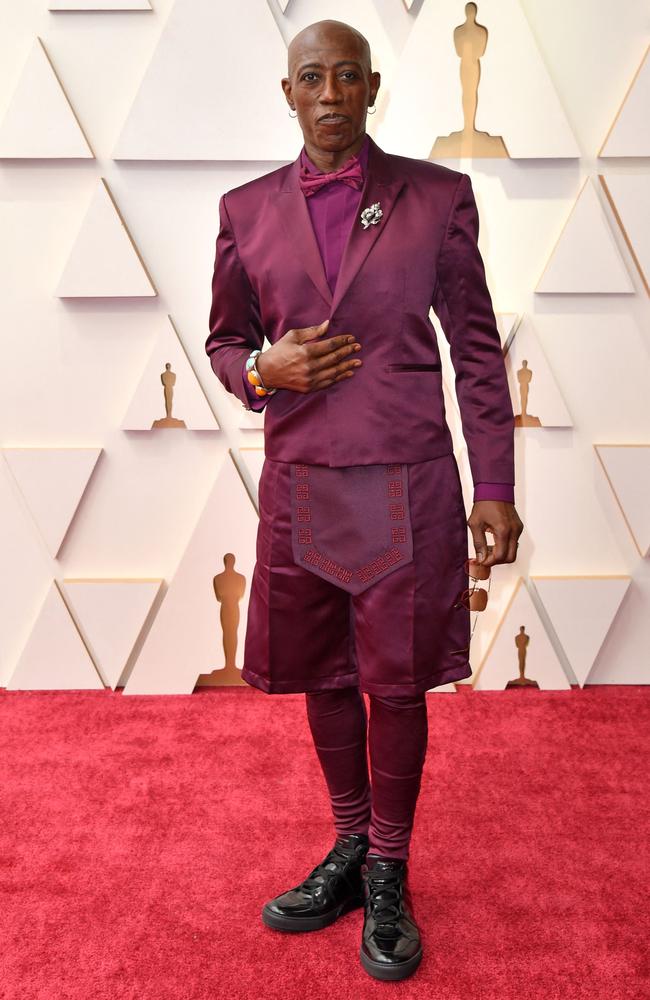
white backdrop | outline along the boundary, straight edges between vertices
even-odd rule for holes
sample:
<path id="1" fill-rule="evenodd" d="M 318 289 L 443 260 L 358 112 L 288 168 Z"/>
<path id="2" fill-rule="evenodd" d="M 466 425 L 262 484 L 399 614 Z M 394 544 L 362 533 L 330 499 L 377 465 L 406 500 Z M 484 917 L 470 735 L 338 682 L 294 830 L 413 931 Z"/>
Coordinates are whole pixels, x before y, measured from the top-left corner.
<path id="1" fill-rule="evenodd" d="M 204 352 L 220 194 L 295 157 L 303 141 L 280 92 L 285 43 L 304 25 L 325 16 L 348 20 L 368 35 L 383 82 L 378 111 L 368 129 L 388 151 L 425 156 L 437 136 L 460 127 L 458 67 L 446 29 L 464 20 L 464 2 L 383 0 L 175 0 L 152 0 L 150 12 L 50 12 L 47 0 L 0 1 L 0 297 L 3 376 L 0 398 L 0 608 L 0 685 L 16 688 L 112 687 L 133 677 L 134 692 L 190 692 L 198 675 L 223 666 L 218 606 L 204 597 L 229 550 L 237 553 L 237 569 L 250 579 L 262 426 L 219 386 Z M 597 453 L 594 445 L 650 445 L 650 304 L 646 287 L 599 175 L 605 176 L 641 265 L 650 228 L 648 155 L 597 157 L 643 57 L 650 37 L 650 16 L 643 0 L 573 0 L 482 0 L 477 18 L 490 32 L 482 69 L 477 127 L 504 137 L 512 158 L 444 161 L 471 174 L 481 217 L 480 243 L 496 313 L 513 315 L 540 355 L 535 399 L 557 414 L 560 400 L 571 418 L 517 431 L 517 508 L 525 524 L 517 564 L 494 570 L 490 599 L 471 642 L 477 687 L 499 687 L 518 671 L 512 638 L 527 607 L 531 675 L 556 688 L 557 660 L 568 683 L 648 683 L 650 664 L 649 448 Z M 173 346 L 175 371 L 187 361 L 186 429 L 148 429 L 142 373 L 161 370 Z M 535 291 L 555 250 L 559 284 Z M 239 667 L 247 598 L 240 604 Z M 573 266 L 588 266 L 586 292 Z M 609 482 L 617 484 L 630 528 Z M 545 674 L 543 649 L 554 662 Z"/>

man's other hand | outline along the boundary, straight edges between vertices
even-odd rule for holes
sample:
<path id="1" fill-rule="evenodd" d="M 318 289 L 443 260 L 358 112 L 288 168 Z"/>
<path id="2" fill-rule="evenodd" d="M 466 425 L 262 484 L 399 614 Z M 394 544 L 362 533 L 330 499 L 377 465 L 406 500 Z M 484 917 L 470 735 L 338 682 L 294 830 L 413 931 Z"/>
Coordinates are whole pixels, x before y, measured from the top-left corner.
<path id="1" fill-rule="evenodd" d="M 475 502 L 467 522 L 472 534 L 477 560 L 481 565 L 490 567 L 497 564 L 514 562 L 517 555 L 517 541 L 524 528 L 513 503 L 499 500 L 481 500 Z M 486 530 L 494 536 L 494 545 L 487 545 Z"/>
<path id="2" fill-rule="evenodd" d="M 362 363 L 356 356 L 361 346 L 352 334 L 342 334 L 320 340 L 331 322 L 327 319 L 320 325 L 290 330 L 271 346 L 257 356 L 257 368 L 266 388 L 281 388 L 306 393 L 318 390 L 352 376 L 354 372 Z"/>

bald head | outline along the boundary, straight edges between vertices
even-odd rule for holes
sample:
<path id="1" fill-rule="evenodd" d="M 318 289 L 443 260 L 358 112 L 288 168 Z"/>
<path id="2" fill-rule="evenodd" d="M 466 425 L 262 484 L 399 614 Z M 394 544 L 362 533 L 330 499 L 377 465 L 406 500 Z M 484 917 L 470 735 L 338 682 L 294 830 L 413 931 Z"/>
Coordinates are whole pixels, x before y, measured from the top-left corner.
<path id="1" fill-rule="evenodd" d="M 291 41 L 288 48 L 288 71 L 290 78 L 303 54 L 315 48 L 327 48 L 344 46 L 349 51 L 356 51 L 357 58 L 367 72 L 371 73 L 371 55 L 370 46 L 364 35 L 352 26 L 340 21 L 331 19 L 325 19 L 309 25 L 300 31 Z"/>
<path id="2" fill-rule="evenodd" d="M 369 42 L 358 30 L 343 22 L 335 20 L 321 20 L 306 27 L 293 38 L 288 48 L 288 76 L 281 81 L 289 108 L 296 111 L 308 155 L 319 168 L 325 170 L 334 169 L 359 150 L 364 140 L 367 109 L 373 106 L 380 84 L 380 74 L 372 71 Z"/>

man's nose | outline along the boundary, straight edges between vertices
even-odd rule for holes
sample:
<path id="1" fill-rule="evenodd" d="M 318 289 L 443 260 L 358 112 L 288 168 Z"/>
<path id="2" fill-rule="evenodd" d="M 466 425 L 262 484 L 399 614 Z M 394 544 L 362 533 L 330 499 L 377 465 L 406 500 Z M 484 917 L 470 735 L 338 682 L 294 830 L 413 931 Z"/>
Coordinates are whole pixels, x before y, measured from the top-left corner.
<path id="1" fill-rule="evenodd" d="M 320 101 L 327 103 L 337 103 L 341 98 L 341 91 L 336 74 L 335 74 L 325 76 L 323 86 L 320 95 Z"/>

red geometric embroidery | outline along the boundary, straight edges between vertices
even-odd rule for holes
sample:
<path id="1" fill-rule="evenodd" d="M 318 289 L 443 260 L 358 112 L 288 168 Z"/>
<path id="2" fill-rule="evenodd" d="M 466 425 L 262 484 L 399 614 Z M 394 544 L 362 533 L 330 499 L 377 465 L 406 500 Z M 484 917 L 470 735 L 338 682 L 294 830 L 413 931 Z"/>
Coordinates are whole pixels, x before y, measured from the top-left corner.
<path id="1" fill-rule="evenodd" d="M 395 543 L 406 542 L 406 531 L 404 527 L 391 527 L 391 541 Z"/>
<path id="2" fill-rule="evenodd" d="M 307 522 L 311 521 L 311 508 L 304 506 L 297 506 L 297 521 Z"/>
<path id="3" fill-rule="evenodd" d="M 388 497 L 399 497 L 403 495 L 402 484 L 401 480 L 392 480 L 387 484 L 388 488 Z"/>
<path id="4" fill-rule="evenodd" d="M 311 528 L 298 528 L 298 540 L 300 544 L 312 544 L 312 532 Z"/>
<path id="5" fill-rule="evenodd" d="M 390 520 L 403 520 L 405 517 L 405 511 L 404 504 L 389 504 Z"/>
<path id="6" fill-rule="evenodd" d="M 295 465 L 296 477 L 307 477 L 309 472 L 307 464 L 296 463 Z"/>
<path id="7" fill-rule="evenodd" d="M 357 570 L 355 575 L 365 582 L 384 570 L 403 559 L 403 555 L 398 549 L 392 548 L 373 560 L 365 566 Z"/>
<path id="8" fill-rule="evenodd" d="M 309 483 L 297 483 L 295 490 L 295 496 L 297 500 L 309 500 Z"/>
<path id="9" fill-rule="evenodd" d="M 314 549 L 311 549 L 304 553 L 302 557 L 303 561 L 319 567 L 323 571 L 345 582 L 349 582 L 353 574 L 350 570 Z"/>
<path id="10" fill-rule="evenodd" d="M 399 475 L 401 470 L 401 464 L 390 464 L 386 466 L 386 470 L 387 474 L 392 475 Z"/>

